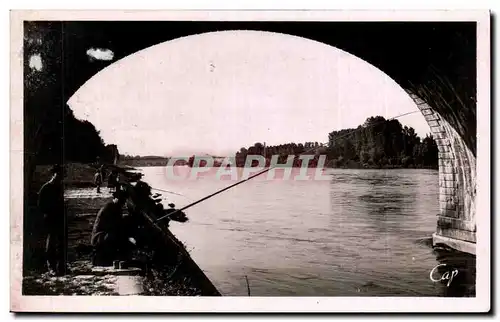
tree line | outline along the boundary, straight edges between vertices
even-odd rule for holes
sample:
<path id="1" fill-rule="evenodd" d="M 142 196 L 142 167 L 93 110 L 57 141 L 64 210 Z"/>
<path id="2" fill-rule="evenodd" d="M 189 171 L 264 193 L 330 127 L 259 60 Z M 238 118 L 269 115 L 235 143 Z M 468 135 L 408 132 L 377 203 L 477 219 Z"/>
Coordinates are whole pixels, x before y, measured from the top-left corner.
<path id="1" fill-rule="evenodd" d="M 80 163 L 113 163 L 115 158 L 115 153 L 118 154 L 116 145 L 111 144 L 107 145 L 103 140 L 100 133 L 90 121 L 76 119 L 72 111 L 68 106 L 64 106 L 64 115 L 60 118 L 36 120 L 39 125 L 39 130 L 36 137 L 37 143 L 34 150 L 37 164 L 45 164 L 75 162 Z"/>
<path id="2" fill-rule="evenodd" d="M 427 135 L 422 139 L 418 136 L 412 127 L 404 126 L 396 119 L 387 120 L 381 116 L 370 117 L 361 125 L 354 129 L 346 129 L 329 133 L 327 155 L 330 164 L 335 167 L 344 166 L 350 166 L 373 167 L 379 168 L 386 167 L 419 168 L 438 168 L 438 147 L 432 135 Z"/>
<path id="3" fill-rule="evenodd" d="M 249 147 L 242 147 L 235 155 L 236 166 L 243 167 L 249 155 L 262 155 L 266 160 L 266 166 L 270 166 L 272 155 L 278 155 L 278 162 L 282 164 L 286 163 L 289 156 L 294 154 L 293 167 L 301 167 L 302 161 L 298 155 L 310 155 L 315 156 L 308 161 L 308 167 L 314 167 L 318 165 L 319 156 L 326 155 L 326 167 L 367 168 L 438 168 L 438 150 L 436 142 L 431 134 L 422 139 L 418 136 L 412 127 L 404 126 L 396 119 L 388 120 L 381 116 L 368 117 L 365 122 L 356 128 L 345 129 L 337 131 L 333 131 L 328 134 L 328 144 L 316 142 L 292 143 L 268 146 L 259 142 Z M 192 165 L 193 156 L 190 161 L 190 165 Z M 251 166 L 256 166 L 256 160 Z"/>
<path id="4" fill-rule="evenodd" d="M 88 163 L 99 162 L 113 162 L 118 151 L 116 145 L 106 145 L 93 124 L 88 121 L 77 119 L 69 106 L 65 103 L 68 98 L 65 83 L 61 77 L 65 70 L 72 67 L 62 64 L 63 57 L 60 22 L 25 22 L 23 49 L 24 67 L 23 71 L 24 81 L 24 129 L 25 173 L 29 184 L 35 165 L 74 162 Z M 40 57 L 40 63 L 36 67 L 31 65 L 32 57 Z"/>

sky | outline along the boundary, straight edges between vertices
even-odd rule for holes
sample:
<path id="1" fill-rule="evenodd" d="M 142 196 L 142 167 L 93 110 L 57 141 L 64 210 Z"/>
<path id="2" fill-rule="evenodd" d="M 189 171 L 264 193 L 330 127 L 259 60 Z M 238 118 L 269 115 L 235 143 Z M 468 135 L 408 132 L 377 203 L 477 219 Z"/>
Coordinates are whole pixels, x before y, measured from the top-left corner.
<path id="1" fill-rule="evenodd" d="M 68 102 L 78 119 L 86 119 L 93 123 L 107 144 L 117 144 L 121 154 L 170 156 L 203 153 L 218 155 L 233 154 L 242 147 L 248 147 L 258 141 L 271 145 L 291 142 L 302 143 L 308 141 L 327 142 L 330 131 L 359 126 L 370 116 L 380 115 L 389 118 L 419 109 L 399 85 L 377 68 L 354 56 L 331 46 L 304 38 L 276 33 L 256 31 L 224 31 L 206 33 L 175 39 L 142 50 L 117 61 L 100 71 L 75 92 Z M 418 112 L 398 119 L 404 125 L 412 126 L 422 138 L 431 131 L 421 114 Z M 88 48 L 87 55 L 94 60 L 113 60 L 113 52 L 106 48 Z"/>

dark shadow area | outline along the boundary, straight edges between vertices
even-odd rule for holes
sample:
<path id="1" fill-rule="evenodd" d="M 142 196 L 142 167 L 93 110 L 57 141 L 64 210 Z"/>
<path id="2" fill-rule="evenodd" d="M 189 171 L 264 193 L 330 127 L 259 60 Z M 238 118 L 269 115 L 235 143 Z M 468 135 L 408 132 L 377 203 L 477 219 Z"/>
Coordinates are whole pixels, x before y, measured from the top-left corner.
<path id="1" fill-rule="evenodd" d="M 435 279 L 444 278 L 441 282 L 443 294 L 446 297 L 476 297 L 476 256 L 474 255 L 456 251 L 445 246 L 437 244 L 433 250 L 437 260 L 442 266 L 438 267 L 433 275 Z"/>

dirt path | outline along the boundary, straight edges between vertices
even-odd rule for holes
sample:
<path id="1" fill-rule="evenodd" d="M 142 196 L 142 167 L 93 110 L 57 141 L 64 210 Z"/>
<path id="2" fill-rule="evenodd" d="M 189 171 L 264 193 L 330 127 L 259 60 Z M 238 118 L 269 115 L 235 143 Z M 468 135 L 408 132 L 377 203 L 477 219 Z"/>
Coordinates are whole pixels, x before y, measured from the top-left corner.
<path id="1" fill-rule="evenodd" d="M 65 198 L 67 210 L 68 230 L 68 261 L 71 262 L 75 261 L 88 260 L 89 258 L 83 254 L 78 254 L 77 247 L 80 244 L 89 245 L 93 226 L 95 220 L 98 212 L 106 203 L 111 200 L 111 195 L 107 188 L 101 189 L 101 193 L 98 194 L 95 189 L 87 188 L 69 189 L 65 191 Z"/>
<path id="2" fill-rule="evenodd" d="M 96 188 L 80 188 L 66 189 L 65 192 L 65 200 L 78 198 L 93 199 L 106 199 L 111 198 L 112 194 L 107 187 L 102 187 L 100 193 L 97 193 Z"/>

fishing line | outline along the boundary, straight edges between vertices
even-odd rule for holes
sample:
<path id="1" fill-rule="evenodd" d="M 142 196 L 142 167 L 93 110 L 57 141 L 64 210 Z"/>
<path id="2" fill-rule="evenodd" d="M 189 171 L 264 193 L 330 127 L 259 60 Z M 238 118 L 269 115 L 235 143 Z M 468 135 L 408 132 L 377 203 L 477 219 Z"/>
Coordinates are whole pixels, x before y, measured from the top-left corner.
<path id="1" fill-rule="evenodd" d="M 171 191 L 161 189 L 152 187 L 150 185 L 151 190 L 159 191 L 172 194 L 184 197 L 190 199 L 190 198 L 184 195 Z"/>
<path id="2" fill-rule="evenodd" d="M 392 118 L 386 120 L 371 124 L 369 126 L 363 127 L 361 128 L 363 129 L 370 128 L 374 126 L 386 123 L 388 121 L 389 121 L 405 116 L 419 112 L 420 112 L 419 109 L 418 111 L 414 111 L 401 114 Z M 362 129 L 355 129 L 355 130 L 342 136 L 335 138 L 335 142 L 336 141 L 345 137 L 352 135 L 356 132 Z"/>
<path id="3" fill-rule="evenodd" d="M 279 165 L 275 165 L 265 169 L 243 180 L 237 182 L 202 198 L 181 208 L 176 210 L 173 212 L 163 216 L 155 220 L 155 222 L 162 220 L 171 216 L 176 213 L 187 209 L 212 197 L 225 191 L 254 178 L 268 172 L 273 169 Z M 386 123 L 388 121 L 419 112 L 421 112 L 418 110 L 401 114 L 389 119 L 385 119 L 384 121 L 374 123 L 369 125 L 361 128 L 364 129 L 369 128 L 377 125 Z M 342 136 L 335 138 L 335 142 L 340 139 L 354 134 L 355 132 L 361 130 L 356 128 L 355 130 Z M 317 149 L 317 147 L 310 149 L 298 154 L 298 156 L 311 152 Z"/>

